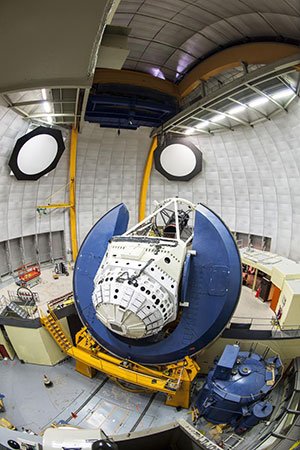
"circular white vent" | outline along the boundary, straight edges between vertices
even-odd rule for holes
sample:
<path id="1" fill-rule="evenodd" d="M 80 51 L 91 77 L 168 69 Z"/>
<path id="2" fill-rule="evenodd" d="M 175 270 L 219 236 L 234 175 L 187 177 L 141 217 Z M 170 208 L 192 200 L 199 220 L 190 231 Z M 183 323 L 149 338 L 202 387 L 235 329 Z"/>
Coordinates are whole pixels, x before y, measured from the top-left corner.
<path id="1" fill-rule="evenodd" d="M 161 139 L 160 143 L 154 152 L 154 161 L 156 170 L 169 180 L 180 181 L 189 181 L 202 170 L 202 152 L 189 140 L 185 138 L 179 138 L 167 135 L 169 136 Z"/>
<path id="2" fill-rule="evenodd" d="M 18 180 L 38 180 L 38 179 L 52 170 L 56 167 L 65 148 L 61 130 L 41 126 L 24 135 L 17 140 L 9 161 L 9 166 L 15 176 Z"/>
<path id="3" fill-rule="evenodd" d="M 24 174 L 31 175 L 42 172 L 49 166 L 53 163 L 58 151 L 58 144 L 55 138 L 48 134 L 39 134 L 41 135 L 34 136 L 25 143 L 20 150 L 17 159 L 17 163 L 18 167 Z"/>
<path id="4" fill-rule="evenodd" d="M 160 161 L 163 169 L 170 174 L 177 177 L 183 177 L 188 175 L 193 172 L 196 166 L 196 158 L 194 153 L 191 148 L 186 145 L 182 144 L 171 144 L 164 148 L 160 156 Z"/>

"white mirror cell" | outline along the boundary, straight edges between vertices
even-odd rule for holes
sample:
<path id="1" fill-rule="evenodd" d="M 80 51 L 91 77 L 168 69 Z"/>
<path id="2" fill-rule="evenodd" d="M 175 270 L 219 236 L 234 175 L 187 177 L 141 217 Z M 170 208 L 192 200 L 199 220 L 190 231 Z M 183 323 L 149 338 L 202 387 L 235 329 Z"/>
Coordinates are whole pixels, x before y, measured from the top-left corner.
<path id="1" fill-rule="evenodd" d="M 57 142 L 55 138 L 48 134 L 40 134 L 33 137 L 26 142 L 25 143 L 20 150 L 17 159 L 17 165 L 20 171 L 21 171 L 25 174 L 30 175 L 36 174 L 41 172 L 48 168 L 54 160 L 57 154 L 58 148 Z"/>
<path id="2" fill-rule="evenodd" d="M 187 145 L 175 143 L 168 146 L 163 150 L 160 156 L 160 162 L 163 169 L 168 173 L 173 176 L 182 177 L 187 175 L 191 173 L 195 169 L 196 163 L 196 158 L 194 153 Z"/>

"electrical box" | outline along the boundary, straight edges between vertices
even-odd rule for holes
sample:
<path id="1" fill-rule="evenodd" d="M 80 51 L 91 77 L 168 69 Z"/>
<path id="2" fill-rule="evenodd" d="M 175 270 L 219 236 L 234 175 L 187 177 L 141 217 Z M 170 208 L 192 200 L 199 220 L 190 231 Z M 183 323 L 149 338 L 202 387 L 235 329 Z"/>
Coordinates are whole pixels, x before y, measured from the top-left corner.
<path id="1" fill-rule="evenodd" d="M 277 306 L 276 310 L 276 314 L 279 321 L 280 327 L 283 329 L 298 329 L 300 322 L 300 278 L 295 280 L 286 280 L 283 287 Z"/>
<path id="2" fill-rule="evenodd" d="M 290 280 L 299 279 L 300 277 L 300 265 L 293 261 L 287 260 L 286 261 L 280 262 L 277 266 L 272 268 L 271 280 L 273 284 L 279 288 L 280 289 L 282 289 L 284 284 L 285 280 Z"/>
<path id="3" fill-rule="evenodd" d="M 239 346 L 235 345 L 226 345 L 225 349 L 221 357 L 216 366 L 215 373 L 215 378 L 219 379 L 220 380 L 226 380 L 230 377 L 232 368 L 233 368 L 237 358 L 239 351 Z"/>

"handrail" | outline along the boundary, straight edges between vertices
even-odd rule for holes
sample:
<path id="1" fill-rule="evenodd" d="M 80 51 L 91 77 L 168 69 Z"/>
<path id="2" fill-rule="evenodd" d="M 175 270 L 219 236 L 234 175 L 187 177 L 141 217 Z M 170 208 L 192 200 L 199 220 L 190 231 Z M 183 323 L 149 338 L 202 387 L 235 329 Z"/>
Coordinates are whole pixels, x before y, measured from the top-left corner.
<path id="1" fill-rule="evenodd" d="M 52 308 L 51 308 L 48 303 L 48 307 L 49 313 L 52 317 L 53 319 L 56 323 L 61 329 L 61 330 L 68 340 L 70 341 L 71 345 L 73 345 L 72 343 L 72 339 L 69 334 L 65 329 L 57 317 Z"/>
<path id="2" fill-rule="evenodd" d="M 277 413 L 267 428 L 267 433 L 260 438 L 258 442 L 252 443 L 242 450 L 249 450 L 265 448 L 265 444 L 272 437 L 278 438 L 276 441 L 272 440 L 273 448 L 275 448 L 283 439 L 287 439 L 290 444 L 289 449 L 297 448 L 299 441 L 297 441 L 298 433 L 296 437 L 294 430 L 295 426 L 298 428 L 300 424 L 300 411 L 290 409 L 295 399 L 297 404 L 293 406 L 299 408 L 299 399 L 296 397 L 297 393 L 296 386 L 295 383 L 292 395 L 280 403 L 281 408 L 277 407 Z M 293 370 L 298 373 L 296 361 L 295 359 Z M 282 416 L 281 413 L 282 407 L 284 407 L 284 413 Z M 287 377 L 285 383 L 289 384 Z M 295 358 L 299 361 L 300 358 Z M 277 420 L 278 415 L 280 418 Z M 294 415 L 294 418 L 290 417 Z"/>
<path id="3" fill-rule="evenodd" d="M 74 296 L 72 291 L 62 296 L 52 300 L 48 302 L 48 307 L 49 309 L 49 305 L 52 310 L 58 309 L 56 308 L 61 304 L 62 304 L 68 300 L 69 300 L 73 299 L 74 301 Z"/>

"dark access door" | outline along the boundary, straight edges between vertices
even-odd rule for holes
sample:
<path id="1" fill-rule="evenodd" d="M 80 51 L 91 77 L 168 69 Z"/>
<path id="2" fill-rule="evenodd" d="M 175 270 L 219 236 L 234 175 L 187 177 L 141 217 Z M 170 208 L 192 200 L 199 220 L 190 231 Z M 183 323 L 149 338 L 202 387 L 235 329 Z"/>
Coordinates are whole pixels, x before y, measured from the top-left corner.
<path id="1" fill-rule="evenodd" d="M 3 358 L 9 358 L 9 356 L 4 346 L 5 345 L 0 344 L 0 354 L 1 354 Z"/>

